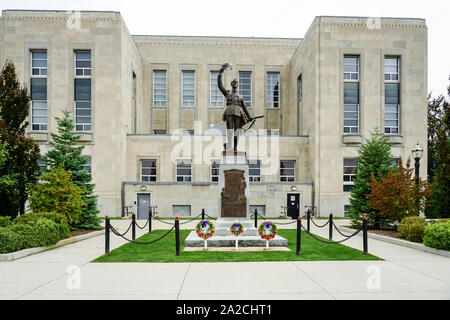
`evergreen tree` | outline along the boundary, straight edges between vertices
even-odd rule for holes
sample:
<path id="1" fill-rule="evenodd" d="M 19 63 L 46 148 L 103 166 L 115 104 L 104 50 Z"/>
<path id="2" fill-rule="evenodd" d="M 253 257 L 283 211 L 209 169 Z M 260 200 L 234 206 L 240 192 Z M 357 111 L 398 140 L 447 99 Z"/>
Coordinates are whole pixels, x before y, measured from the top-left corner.
<path id="1" fill-rule="evenodd" d="M 394 158 L 391 153 L 391 145 L 387 136 L 386 138 L 378 127 L 371 134 L 370 138 L 364 141 L 358 150 L 358 157 L 356 158 L 357 166 L 357 170 L 354 182 L 354 186 L 351 191 L 350 202 L 350 216 L 352 220 L 352 226 L 360 227 L 363 216 L 367 216 L 368 222 L 368 226 L 372 228 L 377 228 L 384 227 L 387 221 L 385 216 L 377 214 L 376 210 L 372 209 L 369 204 L 369 197 L 371 193 L 371 180 L 372 176 L 378 180 L 382 177 L 386 176 L 394 164 Z"/>
<path id="2" fill-rule="evenodd" d="M 51 133 L 52 141 L 49 143 L 52 149 L 48 151 L 44 158 L 45 163 L 52 168 L 58 167 L 59 165 L 64 164 L 64 169 L 71 172 L 71 180 L 78 186 L 83 188 L 84 192 L 82 198 L 86 205 L 79 216 L 77 222 L 70 226 L 74 229 L 100 229 L 100 218 L 97 216 L 99 212 L 97 208 L 97 196 L 93 193 L 95 185 L 91 183 L 92 177 L 87 171 L 83 170 L 83 166 L 89 161 L 88 157 L 81 155 L 84 147 L 76 144 L 80 137 L 73 134 L 74 125 L 69 113 L 66 109 L 63 113 L 63 118 L 56 117 L 58 125 L 58 134 Z"/>
<path id="3" fill-rule="evenodd" d="M 25 137 L 25 129 L 29 123 L 25 121 L 29 111 L 29 99 L 27 87 L 20 85 L 16 73 L 14 64 L 11 61 L 7 60 L 1 72 L 0 77 L 0 143 L 6 144 L 6 151 L 8 155 L 3 165 L 0 169 L 0 176 L 7 176 L 14 177 L 15 182 L 0 190 L 0 215 L 16 217 L 18 213 L 23 214 L 25 210 L 25 205 L 28 195 L 27 185 L 30 183 L 36 183 L 40 174 L 40 170 L 37 161 L 40 156 L 40 152 L 39 147 L 32 138 Z"/>
<path id="4" fill-rule="evenodd" d="M 427 148 L 428 180 L 433 183 L 436 169 L 436 144 L 437 136 L 438 132 L 441 127 L 444 116 L 444 107 L 443 109 L 444 96 L 440 95 L 436 98 L 432 99 L 430 95 L 428 96 L 427 117 L 428 128 L 427 137 Z"/>

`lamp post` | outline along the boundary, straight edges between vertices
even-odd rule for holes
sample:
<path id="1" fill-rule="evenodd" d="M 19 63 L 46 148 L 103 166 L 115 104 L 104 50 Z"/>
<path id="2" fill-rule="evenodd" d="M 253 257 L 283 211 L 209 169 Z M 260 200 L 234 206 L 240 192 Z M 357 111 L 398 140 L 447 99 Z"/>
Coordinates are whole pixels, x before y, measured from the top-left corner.
<path id="1" fill-rule="evenodd" d="M 416 184 L 418 184 L 419 180 L 419 172 L 420 164 L 419 162 L 423 154 L 423 150 L 420 146 L 418 142 L 417 144 L 413 150 L 412 151 L 413 158 L 415 159 L 415 172 Z"/>

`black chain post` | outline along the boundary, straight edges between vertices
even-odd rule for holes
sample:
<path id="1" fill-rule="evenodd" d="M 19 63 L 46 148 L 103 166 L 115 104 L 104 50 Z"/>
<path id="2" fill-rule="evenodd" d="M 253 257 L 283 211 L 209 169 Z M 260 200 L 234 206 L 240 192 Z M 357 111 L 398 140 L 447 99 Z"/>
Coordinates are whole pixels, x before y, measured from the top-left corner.
<path id="1" fill-rule="evenodd" d="M 310 213 L 310 209 L 308 209 L 307 212 L 307 231 L 310 232 L 310 221 L 311 217 Z"/>
<path id="2" fill-rule="evenodd" d="M 329 240 L 332 241 L 333 235 L 333 216 L 332 212 L 329 216 Z"/>
<path id="3" fill-rule="evenodd" d="M 108 255 L 110 251 L 110 219 L 107 215 L 105 218 L 105 255 Z"/>
<path id="4" fill-rule="evenodd" d="M 148 233 L 151 233 L 152 231 L 152 210 L 150 207 L 149 211 L 148 226 Z"/>
<path id="5" fill-rule="evenodd" d="M 136 220 L 134 212 L 132 215 L 132 240 L 135 241 L 136 233 Z"/>
<path id="6" fill-rule="evenodd" d="M 368 239 L 367 222 L 367 218 L 368 217 L 364 216 L 363 223 L 363 249 L 364 255 L 367 255 L 368 253 Z"/>
<path id="7" fill-rule="evenodd" d="M 201 212 L 202 218 L 201 218 L 203 222 L 205 219 L 205 210 L 206 209 L 202 208 L 202 214 Z"/>
<path id="8" fill-rule="evenodd" d="M 296 254 L 299 255 L 300 255 L 301 249 L 301 217 L 298 217 L 297 222 L 297 239 Z"/>
<path id="9" fill-rule="evenodd" d="M 179 221 L 178 217 L 175 217 L 175 231 L 176 249 L 176 256 L 180 256 L 180 243 L 179 226 Z"/>
<path id="10" fill-rule="evenodd" d="M 257 221 L 258 212 L 257 214 L 257 208 L 255 208 L 254 213 L 255 220 L 254 218 L 255 224 L 255 228 L 258 228 Z"/>

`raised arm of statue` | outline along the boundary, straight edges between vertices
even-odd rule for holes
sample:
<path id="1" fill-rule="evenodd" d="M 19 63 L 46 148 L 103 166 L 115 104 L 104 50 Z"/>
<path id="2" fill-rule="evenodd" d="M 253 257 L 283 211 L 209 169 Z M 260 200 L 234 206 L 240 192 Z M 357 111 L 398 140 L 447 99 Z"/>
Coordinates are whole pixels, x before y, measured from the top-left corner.
<path id="1" fill-rule="evenodd" d="M 220 90 L 225 97 L 229 94 L 228 93 L 223 84 L 223 74 L 224 70 L 223 65 L 219 72 L 218 79 L 218 86 Z"/>

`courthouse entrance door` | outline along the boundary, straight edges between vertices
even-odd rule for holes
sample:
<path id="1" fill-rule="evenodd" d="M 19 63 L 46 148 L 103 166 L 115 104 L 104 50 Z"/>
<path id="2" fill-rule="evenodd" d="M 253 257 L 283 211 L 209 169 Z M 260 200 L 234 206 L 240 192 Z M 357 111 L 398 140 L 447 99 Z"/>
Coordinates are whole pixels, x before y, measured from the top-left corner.
<path id="1" fill-rule="evenodd" d="M 293 219 L 297 219 L 299 215 L 299 204 L 300 196 L 298 193 L 294 194 L 293 193 L 289 193 L 288 195 L 287 193 L 287 216 L 289 216 L 293 218 Z"/>
<path id="2" fill-rule="evenodd" d="M 137 219 L 143 220 L 147 220 L 149 218 L 150 200 L 150 194 L 146 193 L 140 193 L 138 194 L 137 195 Z"/>

